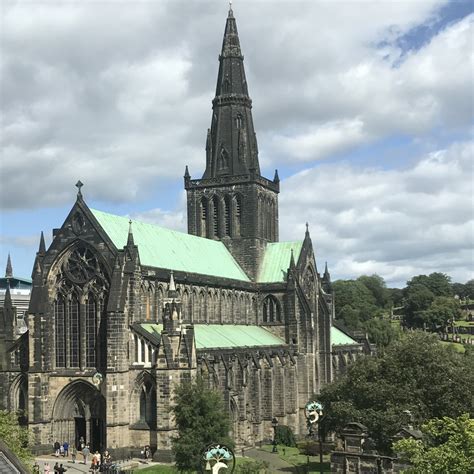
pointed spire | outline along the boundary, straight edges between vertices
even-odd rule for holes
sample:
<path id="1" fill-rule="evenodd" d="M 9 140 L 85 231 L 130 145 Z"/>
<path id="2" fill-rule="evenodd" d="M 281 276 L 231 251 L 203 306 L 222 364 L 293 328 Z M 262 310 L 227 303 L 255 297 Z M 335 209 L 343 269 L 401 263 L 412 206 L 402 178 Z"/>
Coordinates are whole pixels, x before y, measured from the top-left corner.
<path id="1" fill-rule="evenodd" d="M 276 168 L 275 171 L 273 182 L 275 183 L 279 183 L 280 181 L 279 174 L 278 176 L 278 171 Z"/>
<path id="2" fill-rule="evenodd" d="M 174 280 L 173 272 L 171 269 L 170 276 L 170 280 L 168 290 L 170 292 L 175 292 L 176 290 L 176 288 Z"/>
<path id="3" fill-rule="evenodd" d="M 292 247 L 291 250 L 290 265 L 290 269 L 292 269 L 296 268 L 296 266 L 294 256 L 294 252 Z"/>
<path id="4" fill-rule="evenodd" d="M 328 269 L 327 260 L 325 263 L 325 267 L 324 274 L 329 274 Z"/>
<path id="5" fill-rule="evenodd" d="M 7 260 L 5 275 L 5 278 L 11 278 L 13 277 L 13 273 L 10 254 L 9 252 Z"/>
<path id="6" fill-rule="evenodd" d="M 307 221 L 306 224 L 305 238 L 309 237 L 309 225 Z"/>
<path id="7" fill-rule="evenodd" d="M 39 245 L 38 254 L 42 255 L 46 253 L 46 247 L 45 243 L 44 234 L 42 230 L 41 232 L 40 241 Z"/>
<path id="8" fill-rule="evenodd" d="M 127 246 L 130 247 L 135 245 L 134 242 L 134 240 L 132 228 L 132 221 L 130 218 L 129 223 L 129 228 L 127 242 Z"/>
<path id="9" fill-rule="evenodd" d="M 235 18 L 230 6 L 225 28 L 221 53 L 219 57 L 219 69 L 216 88 L 216 93 L 213 103 L 213 113 L 210 132 L 207 137 L 206 147 L 207 157 L 204 179 L 227 175 L 235 176 L 248 174 L 251 168 L 255 169 L 255 174 L 260 175 L 258 159 L 258 152 L 251 109 L 252 103 L 249 96 L 238 32 Z"/>
<path id="10" fill-rule="evenodd" d="M 9 284 L 7 284 L 4 301 L 3 307 L 6 309 L 11 309 L 13 306 L 11 297 L 10 288 Z"/>
<path id="11" fill-rule="evenodd" d="M 184 177 L 185 179 L 189 179 L 190 177 L 189 171 L 188 169 L 188 165 L 186 165 L 185 168 L 185 172 Z"/>

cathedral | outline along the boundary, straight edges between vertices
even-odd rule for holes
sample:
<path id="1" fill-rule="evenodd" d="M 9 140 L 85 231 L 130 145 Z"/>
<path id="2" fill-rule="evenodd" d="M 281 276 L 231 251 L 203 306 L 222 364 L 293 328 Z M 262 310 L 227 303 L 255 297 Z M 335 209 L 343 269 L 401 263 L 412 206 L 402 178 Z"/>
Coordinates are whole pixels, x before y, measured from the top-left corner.
<path id="1" fill-rule="evenodd" d="M 89 208 L 79 181 L 77 199 L 61 227 L 53 230 L 53 241 L 47 249 L 42 234 L 33 269 L 31 297 L 26 321 L 27 331 L 19 336 L 12 330 L 16 316 L 7 287 L 0 323 L 0 408 L 22 411 L 21 421 L 29 427 L 35 452 L 50 452 L 54 441 L 77 443 L 81 437 L 95 450 L 108 448 L 118 456 L 136 453 L 149 444 L 157 459 L 170 459 L 171 439 L 176 433 L 171 412 L 175 385 L 199 375 L 221 393 L 232 423 L 232 435 L 238 447 L 251 446 L 272 436 L 272 419 L 288 426 L 297 434 L 306 434 L 305 403 L 333 378 L 335 337 L 343 346 L 360 353 L 360 345 L 332 325 L 334 304 L 329 273 L 319 274 L 308 226 L 300 241 L 279 242 L 278 203 L 280 184 L 277 171 L 271 180 L 260 173 L 257 142 L 236 21 L 230 8 L 226 22 L 210 126 L 206 141 L 205 170 L 201 178 L 193 179 L 187 167 L 183 178 L 187 196 L 188 233 L 183 233 Z"/>

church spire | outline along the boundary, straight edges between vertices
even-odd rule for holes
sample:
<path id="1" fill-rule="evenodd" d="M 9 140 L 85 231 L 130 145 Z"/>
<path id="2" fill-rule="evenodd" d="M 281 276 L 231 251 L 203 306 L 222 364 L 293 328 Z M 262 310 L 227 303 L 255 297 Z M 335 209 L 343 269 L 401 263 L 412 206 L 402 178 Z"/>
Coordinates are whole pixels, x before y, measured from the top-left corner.
<path id="1" fill-rule="evenodd" d="M 213 101 L 213 114 L 211 124 L 211 128 L 206 141 L 206 168 L 203 179 L 219 176 L 246 175 L 251 170 L 260 176 L 260 171 L 258 159 L 258 151 L 251 110 L 252 104 L 248 91 L 239 37 L 236 23 L 231 6 L 230 6 L 225 28 L 221 53 L 219 57 L 219 69 L 216 88 L 216 95 Z"/>
<path id="2" fill-rule="evenodd" d="M 5 275 L 5 278 L 11 278 L 13 277 L 13 273 L 10 254 L 9 252 L 7 260 Z"/>

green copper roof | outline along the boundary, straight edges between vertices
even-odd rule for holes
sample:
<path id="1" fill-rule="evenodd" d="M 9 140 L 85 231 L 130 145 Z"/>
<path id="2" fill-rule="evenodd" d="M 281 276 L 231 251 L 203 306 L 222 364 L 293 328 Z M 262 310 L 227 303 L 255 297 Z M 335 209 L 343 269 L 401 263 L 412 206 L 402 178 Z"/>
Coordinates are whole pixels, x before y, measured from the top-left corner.
<path id="1" fill-rule="evenodd" d="M 141 265 L 154 267 L 244 281 L 250 281 L 222 242 L 211 240 L 164 228 L 151 224 L 132 220 L 132 227 L 134 242 L 138 247 Z M 129 227 L 129 218 L 114 215 L 91 209 L 94 216 L 117 248 L 121 249 L 126 245 Z"/>
<path id="2" fill-rule="evenodd" d="M 291 250 L 293 250 L 295 262 L 297 262 L 300 254 L 303 242 L 301 240 L 296 242 L 287 242 L 269 243 L 266 248 L 262 264 L 257 281 L 260 283 L 273 282 L 282 282 L 286 281 L 287 271 L 290 264 Z"/>
<path id="3" fill-rule="evenodd" d="M 358 344 L 357 341 L 356 341 L 337 328 L 333 326 L 331 328 L 331 341 L 332 345 L 354 345 Z"/>
<path id="4" fill-rule="evenodd" d="M 196 349 L 229 348 L 264 346 L 276 346 L 285 345 L 284 341 L 267 330 L 261 327 L 255 326 L 240 325 L 200 324 L 194 324 Z M 159 324 L 145 323 L 140 326 L 151 334 L 157 334 L 161 333 L 163 326 Z"/>

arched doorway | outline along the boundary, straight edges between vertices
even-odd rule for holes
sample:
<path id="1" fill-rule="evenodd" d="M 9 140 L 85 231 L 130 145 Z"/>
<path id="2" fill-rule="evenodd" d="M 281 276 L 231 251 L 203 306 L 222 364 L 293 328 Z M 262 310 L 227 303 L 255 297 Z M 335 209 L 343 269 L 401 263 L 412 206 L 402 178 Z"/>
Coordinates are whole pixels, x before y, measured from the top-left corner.
<path id="1" fill-rule="evenodd" d="M 28 385 L 26 377 L 23 373 L 13 382 L 11 389 L 11 406 L 13 412 L 14 410 L 17 414 L 20 426 L 27 426 L 28 422 Z"/>
<path id="2" fill-rule="evenodd" d="M 72 382 L 61 391 L 56 400 L 53 411 L 53 441 L 57 441 L 62 442 L 67 441 L 72 445 L 79 447 L 80 439 L 84 439 L 85 444 L 89 444 L 91 451 L 106 449 L 106 421 L 105 417 L 106 409 L 105 397 L 92 385 L 84 381 L 80 380 Z"/>

